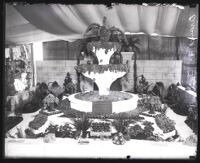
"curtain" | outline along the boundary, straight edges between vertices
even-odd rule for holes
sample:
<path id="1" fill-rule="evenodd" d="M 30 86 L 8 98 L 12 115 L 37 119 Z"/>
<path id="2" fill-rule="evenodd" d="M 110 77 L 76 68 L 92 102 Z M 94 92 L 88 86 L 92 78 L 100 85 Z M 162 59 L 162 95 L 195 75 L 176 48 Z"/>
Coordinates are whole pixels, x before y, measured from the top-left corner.
<path id="1" fill-rule="evenodd" d="M 73 41 L 82 38 L 84 33 L 88 26 L 92 23 L 96 23 L 102 25 L 103 16 L 107 16 L 107 25 L 110 27 L 114 26 L 120 29 L 124 32 L 129 32 L 133 33 L 142 32 L 149 34 L 156 33 L 161 35 L 165 35 L 185 37 L 190 37 L 197 38 L 198 32 L 198 4 L 196 8 L 190 8 L 189 6 L 185 6 L 185 9 L 181 9 L 175 6 L 170 5 L 166 6 L 154 6 L 132 5 L 128 5 L 122 4 L 114 5 L 111 10 L 107 8 L 103 5 L 83 4 L 72 5 L 52 4 L 47 5 L 45 4 L 34 4 L 30 5 L 17 5 L 13 7 L 26 19 L 30 24 L 23 24 L 20 28 L 15 25 L 16 28 L 9 27 L 6 34 L 6 38 L 9 38 L 10 34 L 12 34 L 9 41 L 13 39 L 17 42 L 17 36 L 19 41 L 25 39 L 25 40 L 30 39 L 36 40 L 35 37 L 39 38 L 40 34 L 44 34 L 40 36 L 50 39 L 60 39 L 68 41 Z M 36 35 L 27 38 L 27 35 L 32 35 L 36 33 Z M 22 32 L 25 31 L 26 35 Z M 23 30 L 19 30 L 23 28 Z M 19 34 L 21 31 L 21 35 Z"/>
<path id="2" fill-rule="evenodd" d="M 177 28 L 176 31 L 176 36 L 185 37 L 186 37 L 198 38 L 198 15 L 199 17 L 198 12 L 199 8 L 198 4 L 195 8 L 191 8 L 188 6 L 186 6 L 184 10 L 181 11 L 176 28 Z"/>

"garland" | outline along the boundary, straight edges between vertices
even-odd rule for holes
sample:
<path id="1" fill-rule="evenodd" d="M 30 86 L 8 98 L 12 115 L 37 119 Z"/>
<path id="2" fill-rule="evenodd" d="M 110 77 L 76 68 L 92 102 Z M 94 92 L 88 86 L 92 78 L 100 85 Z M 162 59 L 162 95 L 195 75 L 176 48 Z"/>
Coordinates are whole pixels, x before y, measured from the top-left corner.
<path id="1" fill-rule="evenodd" d="M 75 66 L 75 68 L 79 73 L 83 73 L 88 72 L 90 74 L 92 72 L 100 74 L 105 73 L 103 72 L 110 70 L 108 71 L 115 72 L 128 72 L 128 66 L 125 64 L 115 64 L 99 65 L 95 64 L 91 65 L 85 64 L 80 64 L 82 65 Z"/>
<path id="2" fill-rule="evenodd" d="M 87 50 L 89 51 L 93 51 L 93 47 L 95 47 L 95 53 L 96 55 L 96 50 L 102 49 L 106 49 L 105 50 L 106 55 L 109 49 L 110 50 L 114 48 L 115 51 L 119 51 L 121 50 L 121 46 L 118 42 L 114 42 L 98 41 L 91 41 L 93 42 L 89 42 L 87 45 Z"/>

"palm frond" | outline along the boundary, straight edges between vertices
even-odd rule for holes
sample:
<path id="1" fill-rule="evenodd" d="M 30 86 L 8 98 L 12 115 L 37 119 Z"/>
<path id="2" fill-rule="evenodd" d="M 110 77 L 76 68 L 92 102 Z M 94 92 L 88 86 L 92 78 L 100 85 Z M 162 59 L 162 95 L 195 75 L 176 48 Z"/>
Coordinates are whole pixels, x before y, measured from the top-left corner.
<path id="1" fill-rule="evenodd" d="M 88 120 L 90 119 L 86 116 L 82 116 L 82 117 L 78 119 L 78 118 L 73 119 L 74 124 L 73 122 L 73 124 L 75 127 L 77 131 L 87 131 L 87 128 L 88 130 L 91 125 L 91 120 Z"/>
<path id="2" fill-rule="evenodd" d="M 100 25 L 96 23 L 93 23 L 89 25 L 84 34 L 84 36 L 87 36 L 90 31 L 93 35 L 97 34 L 100 27 Z"/>

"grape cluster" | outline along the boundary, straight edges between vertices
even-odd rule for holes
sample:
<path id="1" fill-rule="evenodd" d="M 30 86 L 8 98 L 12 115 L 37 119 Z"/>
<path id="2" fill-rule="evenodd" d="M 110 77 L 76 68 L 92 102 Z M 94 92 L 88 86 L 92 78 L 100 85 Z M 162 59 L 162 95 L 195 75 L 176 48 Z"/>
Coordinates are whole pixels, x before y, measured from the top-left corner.
<path id="1" fill-rule="evenodd" d="M 114 144 L 121 145 L 122 145 L 126 142 L 125 141 L 124 137 L 122 133 L 118 133 L 114 135 L 112 140 Z"/>

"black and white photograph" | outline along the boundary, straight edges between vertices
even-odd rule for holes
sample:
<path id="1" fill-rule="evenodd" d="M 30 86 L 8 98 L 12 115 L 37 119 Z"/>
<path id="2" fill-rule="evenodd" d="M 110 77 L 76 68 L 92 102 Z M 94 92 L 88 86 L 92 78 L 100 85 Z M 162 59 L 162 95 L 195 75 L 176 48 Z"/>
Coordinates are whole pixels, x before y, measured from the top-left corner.
<path id="1" fill-rule="evenodd" d="M 193 160 L 197 158 L 198 130 L 197 87 L 198 26 L 199 14 L 199 3 L 188 4 L 170 3 L 143 3 L 137 4 L 113 3 L 109 6 L 105 4 L 85 4 L 81 3 L 67 4 L 56 2 L 52 3 L 4 2 L 4 39 L 3 56 L 4 60 L 3 96 L 4 131 L 3 135 L 4 143 L 4 158 L 30 158 L 115 159 L 180 159 Z"/>

